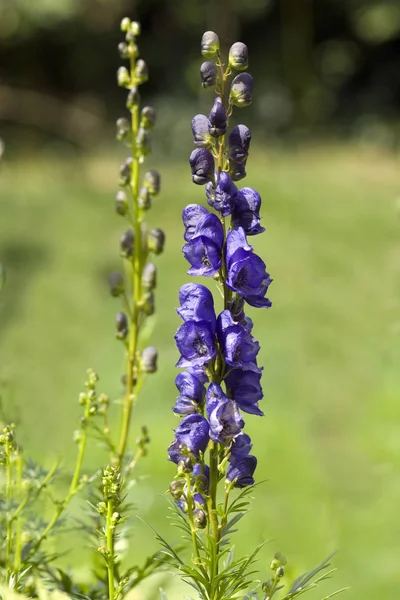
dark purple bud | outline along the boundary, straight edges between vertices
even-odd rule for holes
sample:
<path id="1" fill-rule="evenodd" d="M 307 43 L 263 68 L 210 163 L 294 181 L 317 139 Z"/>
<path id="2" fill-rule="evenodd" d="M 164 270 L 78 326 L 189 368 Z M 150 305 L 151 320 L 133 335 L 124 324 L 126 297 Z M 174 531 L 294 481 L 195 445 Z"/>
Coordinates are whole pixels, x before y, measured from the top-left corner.
<path id="1" fill-rule="evenodd" d="M 147 373 L 153 373 L 157 371 L 157 366 L 158 352 L 156 348 L 149 346 L 144 349 L 141 356 L 141 366 L 143 371 Z"/>
<path id="2" fill-rule="evenodd" d="M 142 155 L 145 156 L 149 154 L 151 150 L 151 137 L 150 130 L 143 127 L 139 127 L 138 133 L 136 138 L 136 142 L 137 146 L 140 150 Z"/>
<path id="3" fill-rule="evenodd" d="M 212 146 L 213 142 L 212 136 L 210 136 L 209 129 L 210 124 L 208 119 L 205 115 L 199 114 L 192 119 L 192 132 L 194 136 L 194 143 L 196 147 L 208 148 Z"/>
<path id="4" fill-rule="evenodd" d="M 154 290 L 156 286 L 156 266 L 152 263 L 147 263 L 143 269 L 142 278 L 142 285 L 145 290 L 150 291 Z"/>
<path id="5" fill-rule="evenodd" d="M 246 162 L 237 163 L 233 161 L 230 161 L 229 168 L 229 176 L 230 174 L 232 180 L 234 181 L 238 181 L 246 177 L 246 172 L 245 168 L 246 166 Z"/>
<path id="6" fill-rule="evenodd" d="M 124 283 L 124 279 L 121 273 L 117 272 L 111 272 L 108 278 L 109 285 L 111 296 L 117 297 L 123 294 L 125 288 Z"/>
<path id="7" fill-rule="evenodd" d="M 209 441 L 209 426 L 207 420 L 202 416 L 197 414 L 195 415 L 190 415 L 182 419 L 175 431 L 175 439 L 178 445 L 182 445 L 188 449 L 190 453 L 198 457 L 200 452 L 205 452 Z"/>
<path id="8" fill-rule="evenodd" d="M 206 194 L 209 205 L 219 212 L 220 212 L 223 217 L 230 215 L 235 205 L 235 200 L 238 190 L 234 183 L 233 183 L 229 174 L 225 172 L 221 172 L 217 177 L 217 183 L 215 188 L 211 182 L 206 185 Z"/>
<path id="9" fill-rule="evenodd" d="M 159 172 L 155 170 L 150 170 L 145 173 L 143 183 L 145 187 L 146 185 L 151 195 L 157 195 L 160 190 L 160 184 L 161 180 Z"/>
<path id="10" fill-rule="evenodd" d="M 126 316 L 124 312 L 119 312 L 116 317 L 116 330 L 117 334 L 116 334 L 119 339 L 123 339 L 127 336 L 128 332 L 128 321 Z"/>
<path id="11" fill-rule="evenodd" d="M 203 56 L 207 58 L 211 58 L 218 54 L 220 47 L 218 35 L 212 31 L 207 31 L 202 35 L 201 46 L 201 52 Z"/>
<path id="12" fill-rule="evenodd" d="M 120 178 L 119 183 L 122 187 L 123 186 L 130 184 L 132 163 L 133 161 L 132 157 L 130 157 L 126 159 L 126 160 L 120 167 Z"/>
<path id="13" fill-rule="evenodd" d="M 122 66 L 118 68 L 117 73 L 117 80 L 118 86 L 127 88 L 129 87 L 131 82 L 130 77 L 129 70 L 125 67 Z"/>
<path id="14" fill-rule="evenodd" d="M 163 230 L 159 228 L 154 228 L 149 231 L 148 237 L 148 245 L 149 251 L 157 255 L 162 253 L 165 243 L 165 234 Z"/>
<path id="15" fill-rule="evenodd" d="M 116 212 L 121 215 L 124 216 L 128 211 L 128 201 L 126 193 L 122 190 L 118 190 L 116 194 L 115 203 Z"/>
<path id="16" fill-rule="evenodd" d="M 208 388 L 206 398 L 206 410 L 210 428 L 210 438 L 215 442 L 223 443 L 235 437 L 240 433 L 244 423 L 235 403 L 224 394 L 220 386 L 216 382 L 211 382 Z"/>
<path id="17" fill-rule="evenodd" d="M 178 479 L 179 480 L 174 480 L 170 483 L 169 490 L 171 495 L 174 500 L 179 500 L 181 497 L 183 493 L 184 487 L 184 483 L 183 481 Z"/>
<path id="18" fill-rule="evenodd" d="M 260 225 L 260 216 L 261 198 L 257 191 L 249 187 L 245 187 L 240 190 L 236 198 L 234 209 L 232 215 L 232 222 L 235 228 L 243 227 L 244 230 L 247 235 L 255 235 L 261 233 L 266 230 Z"/>
<path id="19" fill-rule="evenodd" d="M 226 477 L 227 481 L 234 482 L 234 487 L 241 488 L 254 485 L 254 480 L 253 476 L 257 465 L 257 458 L 251 455 L 237 458 L 230 461 L 230 464 L 227 470 Z"/>
<path id="20" fill-rule="evenodd" d="M 128 94 L 126 103 L 126 107 L 130 110 L 135 106 L 139 104 L 140 100 L 140 96 L 137 87 L 131 87 Z"/>
<path id="21" fill-rule="evenodd" d="M 148 80 L 148 69 L 147 65 L 144 60 L 140 59 L 136 62 L 134 73 L 135 82 L 140 85 Z"/>
<path id="22" fill-rule="evenodd" d="M 156 120 L 156 112 L 154 108 L 152 107 L 147 106 L 142 109 L 141 114 L 140 126 L 148 129 L 152 129 L 154 127 Z"/>
<path id="23" fill-rule="evenodd" d="M 200 509 L 201 508 L 196 508 L 193 512 L 193 520 L 195 527 L 199 529 L 203 529 L 206 527 L 207 523 L 207 516 L 204 510 Z"/>
<path id="24" fill-rule="evenodd" d="M 208 213 L 207 209 L 201 205 L 195 204 L 189 204 L 182 212 L 182 218 L 185 228 L 184 238 L 187 242 L 191 240 L 193 236 L 197 226 L 201 218 Z"/>
<path id="25" fill-rule="evenodd" d="M 149 189 L 143 185 L 140 189 L 138 196 L 138 205 L 140 209 L 146 210 L 150 209 L 151 205 L 151 195 Z"/>
<path id="26" fill-rule="evenodd" d="M 229 96 L 231 104 L 238 107 L 244 107 L 252 103 L 253 79 L 249 73 L 245 72 L 237 75 L 233 80 L 231 85 L 230 96 Z"/>
<path id="27" fill-rule="evenodd" d="M 231 131 L 229 135 L 229 156 L 230 160 L 236 163 L 241 163 L 247 160 L 251 139 L 251 134 L 250 129 L 246 126 L 241 124 L 234 127 Z"/>
<path id="28" fill-rule="evenodd" d="M 227 119 L 226 114 L 221 98 L 217 97 L 211 110 L 209 116 L 209 132 L 211 136 L 216 137 L 222 136 L 226 133 L 227 123 Z"/>
<path id="29" fill-rule="evenodd" d="M 210 151 L 204 148 L 196 148 L 191 154 L 189 160 L 192 172 L 192 181 L 199 185 L 203 185 L 210 181 L 212 181 L 214 177 L 214 159 Z"/>
<path id="30" fill-rule="evenodd" d="M 131 257 L 133 255 L 134 239 L 134 233 L 132 229 L 129 229 L 121 236 L 120 241 L 120 249 L 122 256 L 126 257 L 127 258 Z"/>
<path id="31" fill-rule="evenodd" d="M 216 85 L 217 69 L 216 65 L 213 62 L 207 61 L 203 62 L 200 68 L 201 83 L 204 88 L 214 87 Z"/>
<path id="32" fill-rule="evenodd" d="M 229 66 L 234 69 L 242 71 L 248 68 L 248 51 L 247 47 L 244 43 L 240 42 L 236 42 L 230 47 L 229 54 Z"/>
<path id="33" fill-rule="evenodd" d="M 118 141 L 122 141 L 123 139 L 127 138 L 131 130 L 130 125 L 128 120 L 124 118 L 119 118 L 116 122 L 116 137 Z"/>

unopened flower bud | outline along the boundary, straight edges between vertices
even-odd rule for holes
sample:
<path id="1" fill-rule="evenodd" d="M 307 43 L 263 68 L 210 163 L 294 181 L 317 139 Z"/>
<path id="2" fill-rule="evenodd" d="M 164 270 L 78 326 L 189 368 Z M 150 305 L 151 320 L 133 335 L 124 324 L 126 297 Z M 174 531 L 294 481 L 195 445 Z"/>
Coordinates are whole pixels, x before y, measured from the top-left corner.
<path id="1" fill-rule="evenodd" d="M 217 71 L 217 67 L 213 62 L 207 61 L 201 64 L 200 69 L 201 85 L 205 88 L 213 87 L 216 85 Z"/>
<path id="2" fill-rule="evenodd" d="M 117 272 L 113 272 L 109 275 L 108 279 L 110 290 L 111 295 L 115 297 L 122 295 L 124 292 L 124 279 L 121 273 Z"/>
<path id="3" fill-rule="evenodd" d="M 229 98 L 232 105 L 239 107 L 243 107 L 247 106 L 252 103 L 253 80 L 252 76 L 246 72 L 245 73 L 241 73 L 234 78 L 231 85 L 230 95 Z"/>
<path id="4" fill-rule="evenodd" d="M 150 208 L 151 206 L 151 195 L 148 188 L 143 185 L 140 189 L 138 197 L 138 205 L 140 209 L 146 210 Z"/>
<path id="5" fill-rule="evenodd" d="M 147 263 L 143 269 L 142 280 L 142 285 L 144 289 L 150 291 L 156 288 L 156 266 L 152 263 Z"/>
<path id="6" fill-rule="evenodd" d="M 154 228 L 149 231 L 148 237 L 148 247 L 150 251 L 157 255 L 163 252 L 165 241 L 165 234 L 163 230 L 159 228 Z"/>
<path id="7" fill-rule="evenodd" d="M 122 19 L 120 26 L 120 28 L 122 32 L 127 32 L 130 28 L 131 24 L 131 20 L 127 17 L 126 17 Z"/>
<path id="8" fill-rule="evenodd" d="M 184 485 L 183 481 L 179 480 L 174 480 L 170 483 L 169 490 L 171 495 L 174 500 L 179 500 L 181 497 L 183 493 Z"/>
<path id="9" fill-rule="evenodd" d="M 226 133 L 227 123 L 227 118 L 224 106 L 220 97 L 217 97 L 211 110 L 209 116 L 209 132 L 211 136 L 216 137 L 222 136 Z"/>
<path id="10" fill-rule="evenodd" d="M 157 366 L 158 352 L 156 348 L 149 346 L 143 350 L 141 358 L 142 370 L 147 373 L 153 373 L 157 371 Z"/>
<path id="11" fill-rule="evenodd" d="M 204 510 L 198 508 L 193 511 L 193 519 L 195 527 L 199 529 L 203 529 L 206 527 L 207 521 L 207 516 Z"/>
<path id="12" fill-rule="evenodd" d="M 197 114 L 192 120 L 192 131 L 194 138 L 194 143 L 196 147 L 200 147 L 207 148 L 211 147 L 213 143 L 213 139 L 209 132 L 210 123 L 207 117 L 202 114 Z"/>
<path id="13" fill-rule="evenodd" d="M 141 113 L 141 117 L 140 126 L 146 128 L 151 129 L 154 127 L 156 120 L 156 112 L 154 108 L 147 106 L 142 109 Z"/>
<path id="14" fill-rule="evenodd" d="M 132 163 L 133 162 L 132 157 L 129 157 L 120 167 L 120 177 L 119 184 L 122 186 L 128 185 L 130 181 L 131 177 L 131 173 Z"/>
<path id="15" fill-rule="evenodd" d="M 199 185 L 203 185 L 210 181 L 212 181 L 214 176 L 214 158 L 208 149 L 204 148 L 196 148 L 191 154 L 189 160 L 192 172 L 192 181 Z"/>
<path id="16" fill-rule="evenodd" d="M 146 155 L 150 153 L 151 149 L 151 135 L 149 129 L 143 127 L 139 127 L 137 136 L 136 141 L 138 148 L 140 148 L 142 155 L 146 156 Z"/>
<path id="17" fill-rule="evenodd" d="M 284 568 L 283 566 L 279 566 L 276 571 L 276 573 L 277 577 L 282 578 L 284 575 Z"/>
<path id="18" fill-rule="evenodd" d="M 178 473 L 182 473 L 183 474 L 187 473 L 191 473 L 193 469 L 193 465 L 192 461 L 190 457 L 186 457 L 179 460 L 178 465 Z"/>
<path id="19" fill-rule="evenodd" d="M 118 50 L 119 54 L 122 59 L 128 59 L 129 57 L 129 48 L 127 43 L 125 42 L 120 42 L 118 45 Z"/>
<path id="20" fill-rule="evenodd" d="M 265 581 L 262 585 L 262 590 L 266 595 L 268 599 L 270 597 L 270 593 L 273 591 L 274 585 L 274 581 L 275 580 L 271 579 L 267 581 Z"/>
<path id="21" fill-rule="evenodd" d="M 243 162 L 237 163 L 233 161 L 230 161 L 229 166 L 229 174 L 233 182 L 234 181 L 238 181 L 242 179 L 246 176 L 246 172 L 245 168 L 246 166 L 246 162 Z"/>
<path id="22" fill-rule="evenodd" d="M 140 85 L 148 80 L 148 69 L 147 65 L 145 61 L 141 59 L 139 59 L 136 63 L 135 67 L 134 76 L 136 83 Z"/>
<path id="23" fill-rule="evenodd" d="M 130 110 L 135 106 L 139 105 L 140 98 L 139 91 L 138 93 L 137 87 L 131 87 L 128 94 L 126 103 L 126 107 Z"/>
<path id="24" fill-rule="evenodd" d="M 251 134 L 250 129 L 246 126 L 241 124 L 234 127 L 231 131 L 229 135 L 229 159 L 237 163 L 245 162 L 247 160 L 249 148 L 251 140 Z"/>
<path id="25" fill-rule="evenodd" d="M 130 83 L 130 77 L 129 72 L 126 67 L 120 66 L 117 72 L 117 82 L 120 87 L 129 87 Z"/>
<path id="26" fill-rule="evenodd" d="M 141 30 L 140 23 L 136 21 L 133 21 L 130 26 L 130 30 L 133 35 L 135 36 L 139 36 L 141 32 Z"/>
<path id="27" fill-rule="evenodd" d="M 154 294 L 152 291 L 151 293 L 147 295 L 143 303 L 143 312 L 144 312 L 146 316 L 150 316 L 154 314 L 155 310 Z"/>
<path id="28" fill-rule="evenodd" d="M 145 173 L 143 182 L 145 186 L 149 189 L 150 194 L 155 195 L 159 193 L 160 189 L 160 182 L 161 180 L 159 172 L 155 170 L 150 170 Z"/>
<path id="29" fill-rule="evenodd" d="M 118 141 L 120 141 L 126 138 L 130 132 L 130 125 L 127 119 L 123 118 L 119 118 L 116 122 L 116 136 Z"/>
<path id="30" fill-rule="evenodd" d="M 116 334 L 119 339 L 125 339 L 128 333 L 128 320 L 126 314 L 122 312 L 118 312 L 116 318 Z"/>
<path id="31" fill-rule="evenodd" d="M 220 47 L 218 35 L 212 31 L 207 31 L 202 35 L 201 46 L 201 52 L 203 56 L 207 58 L 211 58 L 215 56 L 219 51 Z"/>
<path id="32" fill-rule="evenodd" d="M 115 203 L 116 212 L 121 215 L 125 215 L 127 213 L 128 209 L 128 201 L 126 193 L 122 190 L 118 190 L 116 194 Z"/>
<path id="33" fill-rule="evenodd" d="M 134 239 L 134 233 L 132 229 L 128 229 L 120 238 L 120 248 L 122 256 L 127 257 L 127 258 L 131 257 L 133 253 Z"/>
<path id="34" fill-rule="evenodd" d="M 201 492 L 206 492 L 208 489 L 209 484 L 207 476 L 203 474 L 201 474 L 196 476 L 195 481 L 196 487 L 198 492 L 203 493 Z"/>
<path id="35" fill-rule="evenodd" d="M 237 70 L 244 70 L 248 68 L 248 51 L 247 47 L 244 43 L 240 42 L 236 42 L 230 47 L 229 54 L 229 66 Z"/>

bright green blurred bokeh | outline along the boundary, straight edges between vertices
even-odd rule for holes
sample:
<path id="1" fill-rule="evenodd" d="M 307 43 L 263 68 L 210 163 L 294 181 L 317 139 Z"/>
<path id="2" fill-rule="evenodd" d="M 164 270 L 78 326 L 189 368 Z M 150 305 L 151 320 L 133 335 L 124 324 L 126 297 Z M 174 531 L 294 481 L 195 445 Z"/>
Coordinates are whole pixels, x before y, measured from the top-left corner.
<path id="1" fill-rule="evenodd" d="M 353 589 L 344 597 L 360 600 L 397 600 L 399 584 L 400 404 L 399 222 L 400 217 L 398 165 L 394 157 L 356 148 L 316 147 L 299 152 L 273 153 L 259 147 L 251 155 L 246 183 L 262 192 L 265 234 L 253 242 L 275 280 L 270 289 L 273 309 L 252 311 L 256 335 L 261 343 L 260 364 L 264 365 L 264 419 L 248 416 L 245 422 L 259 460 L 257 477 L 268 481 L 258 488 L 252 509 L 234 542 L 241 553 L 268 539 L 259 564 L 262 579 L 268 577 L 267 561 L 279 548 L 299 571 L 311 567 L 333 550 L 340 549 L 334 564 L 340 568 L 334 582 L 322 591 L 348 585 Z M 122 352 L 114 336 L 114 316 L 120 304 L 107 294 L 107 272 L 118 267 L 118 239 L 125 225 L 112 209 L 119 157 L 102 155 L 82 160 L 52 157 L 2 162 L 0 173 L 1 216 L 0 225 L 0 259 L 7 271 L 7 283 L 0 297 L 0 376 L 8 382 L 8 411 L 19 424 L 19 436 L 27 453 L 48 463 L 56 455 L 62 455 L 70 466 L 75 452 L 71 439 L 80 413 L 77 401 L 88 366 L 100 373 L 99 388 L 116 400 L 121 391 Z M 147 380 L 136 412 L 132 444 L 142 424 L 148 424 L 152 441 L 149 457 L 137 469 L 143 478 L 130 494 L 142 518 L 173 540 L 178 536 L 166 522 L 167 504 L 162 496 L 175 470 L 166 460 L 166 450 L 176 421 L 171 409 L 176 393 L 174 385 L 176 353 L 173 336 L 179 322 L 174 310 L 179 286 L 189 279 L 182 254 L 180 211 L 188 202 L 203 202 L 204 189 L 191 185 L 186 162 L 158 164 L 151 158 L 148 166 L 161 168 L 164 187 L 149 216 L 150 223 L 164 228 L 168 237 L 165 253 L 157 259 L 159 279 L 152 343 L 159 349 L 159 372 Z M 139 523 L 133 528 L 131 550 L 138 559 L 157 547 L 151 531 Z M 63 560 L 78 570 L 82 554 L 91 555 L 85 540 L 72 534 L 73 549 Z M 88 472 L 101 462 L 94 445 L 87 464 Z M 83 500 L 72 508 L 77 515 L 83 505 Z"/>

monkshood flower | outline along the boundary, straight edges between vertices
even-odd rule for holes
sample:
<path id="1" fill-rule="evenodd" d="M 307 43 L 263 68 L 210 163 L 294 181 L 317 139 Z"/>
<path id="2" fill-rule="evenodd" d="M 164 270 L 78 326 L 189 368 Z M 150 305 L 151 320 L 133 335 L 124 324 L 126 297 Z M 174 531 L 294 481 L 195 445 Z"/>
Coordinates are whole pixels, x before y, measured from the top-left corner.
<path id="1" fill-rule="evenodd" d="M 260 257 L 253 253 L 253 248 L 247 244 L 246 236 L 243 227 L 232 230 L 227 234 L 226 247 L 226 262 L 228 273 L 226 285 L 245 299 L 248 304 L 255 307 L 271 307 L 271 301 L 264 297 L 272 280 L 266 270 L 266 266 Z"/>
<path id="2" fill-rule="evenodd" d="M 192 181 L 199 185 L 203 185 L 210 181 L 212 181 L 214 176 L 214 160 L 210 151 L 205 148 L 196 148 L 191 154 L 189 160 L 192 172 Z"/>
<path id="3" fill-rule="evenodd" d="M 257 465 L 257 458 L 251 455 L 246 455 L 248 456 L 233 457 L 227 470 L 226 476 L 226 480 L 230 482 L 234 482 L 234 487 L 241 488 L 254 485 L 254 479 L 253 475 Z"/>
<path id="4" fill-rule="evenodd" d="M 212 332 L 215 333 L 216 327 L 216 317 L 214 309 L 214 299 L 209 289 L 200 284 L 192 283 L 182 285 L 179 292 L 179 300 L 180 306 L 177 310 L 177 312 L 181 318 L 185 321 L 191 320 L 196 321 L 206 321 L 209 325 Z"/>
<path id="5" fill-rule="evenodd" d="M 252 188 L 246 187 L 240 190 L 236 197 L 234 208 L 232 212 L 232 223 L 234 228 L 242 227 L 247 235 L 255 235 L 263 232 L 266 230 L 260 224 L 260 217 L 259 213 L 261 205 L 261 198 L 258 192 Z"/>
<path id="6" fill-rule="evenodd" d="M 170 446 L 168 450 L 169 454 L 169 459 L 177 464 L 182 457 L 185 456 L 185 449 L 196 457 L 199 457 L 200 452 L 204 453 L 209 441 L 209 425 L 206 419 L 202 416 L 198 414 L 195 414 L 184 417 L 178 426 L 175 430 L 175 437 L 174 441 Z"/>
<path id="7" fill-rule="evenodd" d="M 263 412 L 258 408 L 258 403 L 263 397 L 263 393 L 261 385 L 261 369 L 253 369 L 244 371 L 239 369 L 233 369 L 228 374 L 224 380 L 228 391 L 228 395 L 234 400 L 239 408 L 246 413 L 263 416 Z"/>
<path id="8" fill-rule="evenodd" d="M 194 138 L 194 143 L 196 147 L 201 147 L 208 148 L 213 144 L 213 139 L 209 132 L 210 122 L 206 116 L 202 114 L 197 114 L 192 120 L 192 131 Z"/>
<path id="9" fill-rule="evenodd" d="M 211 136 L 216 137 L 220 137 L 226 133 L 227 123 L 227 119 L 226 112 L 223 105 L 221 98 L 217 97 L 211 110 L 209 114 L 209 132 Z"/>
<path id="10" fill-rule="evenodd" d="M 189 368 L 186 371 L 178 374 L 175 380 L 175 384 L 179 392 L 173 411 L 178 414 L 185 415 L 192 414 L 199 411 L 205 396 L 205 387 L 204 385 L 208 380 L 207 376 L 201 368 Z"/>
<path id="11" fill-rule="evenodd" d="M 211 206 L 225 217 L 231 214 L 236 202 L 236 198 L 238 194 L 238 189 L 227 172 L 221 172 L 220 175 L 216 174 L 216 184 L 215 188 L 211 182 L 206 185 L 206 193 L 208 204 Z"/>
<path id="12" fill-rule="evenodd" d="M 236 76 L 232 81 L 229 99 L 232 104 L 237 107 L 243 107 L 247 106 L 252 103 L 253 79 L 249 73 L 245 72 Z"/>
<path id="13" fill-rule="evenodd" d="M 232 129 L 229 135 L 229 158 L 236 163 L 242 163 L 247 160 L 251 139 L 251 133 L 248 127 L 242 124 L 239 124 Z"/>
<path id="14" fill-rule="evenodd" d="M 211 439 L 215 442 L 223 443 L 233 438 L 241 433 L 244 423 L 238 410 L 235 403 L 224 394 L 220 386 L 213 381 L 208 388 L 206 398 L 206 407 L 207 417 L 209 421 L 210 428 L 209 433 Z"/>
<path id="15" fill-rule="evenodd" d="M 182 213 L 182 219 L 185 227 L 184 238 L 187 242 L 191 240 L 194 235 L 196 227 L 201 217 L 208 214 L 208 210 L 204 206 L 197 204 L 191 204 L 186 206 Z"/>
<path id="16" fill-rule="evenodd" d="M 260 348 L 259 344 L 245 327 L 233 320 L 230 310 L 224 310 L 219 316 L 217 320 L 217 334 L 220 347 L 226 364 L 235 367 L 240 367 L 245 370 L 255 370 L 257 373 L 260 369 L 255 364 L 255 360 Z"/>
<path id="17" fill-rule="evenodd" d="M 216 354 L 216 349 L 214 335 L 209 322 L 205 321 L 200 321 L 188 320 L 182 324 L 175 335 L 176 344 L 181 356 L 176 366 L 184 368 L 194 366 L 203 366 L 210 362 Z"/>
<path id="18" fill-rule="evenodd" d="M 207 61 L 202 63 L 200 70 L 201 81 L 202 87 L 206 88 L 215 86 L 216 83 L 217 69 L 216 65 L 213 62 Z"/>
<path id="19" fill-rule="evenodd" d="M 183 253 L 187 261 L 190 263 L 191 267 L 188 271 L 188 275 L 195 275 L 212 276 L 216 274 L 221 266 L 222 258 L 222 249 L 224 241 L 224 234 L 222 224 L 216 215 L 208 212 L 200 217 L 194 230 L 193 234 L 183 248 Z"/>
<path id="20" fill-rule="evenodd" d="M 250 453 L 252 446 L 251 440 L 249 436 L 242 431 L 239 435 L 232 440 L 231 449 L 230 447 L 231 461 L 235 458 L 246 456 Z"/>

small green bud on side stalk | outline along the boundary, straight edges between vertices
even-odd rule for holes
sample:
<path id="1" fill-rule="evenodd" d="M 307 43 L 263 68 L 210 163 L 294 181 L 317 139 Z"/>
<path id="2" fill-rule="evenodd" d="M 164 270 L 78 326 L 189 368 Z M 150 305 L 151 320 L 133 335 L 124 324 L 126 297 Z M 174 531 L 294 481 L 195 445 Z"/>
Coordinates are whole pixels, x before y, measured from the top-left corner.
<path id="1" fill-rule="evenodd" d="M 169 490 L 171 495 L 174 500 L 179 500 L 181 497 L 183 493 L 184 486 L 184 482 L 180 480 L 173 480 L 169 486 Z"/>
<path id="2" fill-rule="evenodd" d="M 147 210 L 151 208 L 151 195 L 148 188 L 143 185 L 140 189 L 138 197 L 138 207 L 144 210 Z"/>
<path id="3" fill-rule="evenodd" d="M 231 47 L 229 51 L 229 66 L 237 70 L 244 70 L 248 68 L 248 51 L 247 47 L 244 43 L 240 42 L 235 42 Z"/>
<path id="4" fill-rule="evenodd" d="M 203 529 L 206 527 L 207 523 L 207 517 L 206 513 L 202 509 L 198 508 L 193 511 L 193 520 L 195 527 L 199 529 Z"/>
<path id="5" fill-rule="evenodd" d="M 158 352 L 156 348 L 149 346 L 143 350 L 141 358 L 142 370 L 147 373 L 153 373 L 157 371 L 157 366 Z"/>
<path id="6" fill-rule="evenodd" d="M 126 17 L 122 19 L 120 26 L 120 28 L 122 32 L 128 32 L 131 26 L 131 20 L 127 17 Z"/>
<path id="7" fill-rule="evenodd" d="M 193 469 L 193 465 L 192 461 L 190 457 L 186 457 L 186 458 L 181 459 L 178 464 L 178 474 L 184 474 L 191 473 Z"/>
<path id="8" fill-rule="evenodd" d="M 122 190 L 120 190 L 116 193 L 115 204 L 115 208 L 117 213 L 123 216 L 127 214 L 128 210 L 128 201 L 126 193 Z"/>
<path id="9" fill-rule="evenodd" d="M 127 119 L 123 118 L 119 118 L 116 122 L 116 137 L 118 141 L 122 141 L 124 139 L 129 136 L 130 130 L 130 125 Z"/>
<path id="10" fill-rule="evenodd" d="M 120 87 L 123 87 L 128 88 L 130 85 L 131 81 L 129 72 L 127 68 L 122 66 L 118 68 L 117 75 L 117 82 Z"/>
<path id="11" fill-rule="evenodd" d="M 136 83 L 140 85 L 141 84 L 145 83 L 148 79 L 148 69 L 147 65 L 145 61 L 141 59 L 139 59 L 136 64 L 134 74 L 134 78 Z"/>
<path id="12" fill-rule="evenodd" d="M 155 195 L 159 194 L 160 188 L 160 184 L 161 180 L 159 172 L 155 170 L 150 170 L 145 173 L 143 184 L 149 189 L 150 194 Z"/>
<path id="13" fill-rule="evenodd" d="M 109 275 L 108 280 L 109 284 L 110 292 L 112 296 L 117 297 L 123 294 L 125 289 L 124 279 L 121 273 L 117 272 L 113 272 Z"/>
<path id="14" fill-rule="evenodd" d="M 162 253 L 164 248 L 165 240 L 165 235 L 164 231 L 158 228 L 153 228 L 148 235 L 148 245 L 149 251 L 157 255 Z"/>
<path id="15" fill-rule="evenodd" d="M 156 112 L 154 108 L 147 106 L 142 109 L 141 114 L 140 126 L 146 128 L 151 129 L 154 127 L 156 120 Z"/>
<path id="16" fill-rule="evenodd" d="M 139 128 L 136 140 L 137 146 L 140 150 L 143 156 L 145 156 L 149 154 L 151 150 L 151 137 L 149 129 L 141 127 Z"/>
<path id="17" fill-rule="evenodd" d="M 147 263 L 144 268 L 142 276 L 142 284 L 144 289 L 148 291 L 154 290 L 156 286 L 156 266 L 152 263 Z"/>
<path id="18" fill-rule="evenodd" d="M 126 108 L 127 106 L 128 110 L 132 110 L 133 107 L 139 104 L 140 98 L 139 91 L 138 93 L 137 87 L 131 87 L 128 94 L 126 104 Z"/>
<path id="19" fill-rule="evenodd" d="M 121 236 L 120 241 L 120 250 L 123 257 L 129 258 L 133 255 L 134 237 L 134 233 L 132 229 L 129 229 Z"/>
<path id="20" fill-rule="evenodd" d="M 131 157 L 128 157 L 126 161 L 121 165 L 120 170 L 120 178 L 119 183 L 121 186 L 125 186 L 129 184 L 131 177 L 132 162 L 133 162 Z"/>
<path id="21" fill-rule="evenodd" d="M 125 339 L 128 333 L 128 321 L 127 317 L 124 312 L 119 312 L 116 317 L 116 334 L 117 338 L 121 339 Z"/>
<path id="22" fill-rule="evenodd" d="M 143 311 L 146 316 L 150 316 L 154 314 L 155 310 L 155 307 L 154 294 L 152 291 L 151 293 L 147 295 L 144 301 L 143 306 Z"/>

